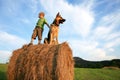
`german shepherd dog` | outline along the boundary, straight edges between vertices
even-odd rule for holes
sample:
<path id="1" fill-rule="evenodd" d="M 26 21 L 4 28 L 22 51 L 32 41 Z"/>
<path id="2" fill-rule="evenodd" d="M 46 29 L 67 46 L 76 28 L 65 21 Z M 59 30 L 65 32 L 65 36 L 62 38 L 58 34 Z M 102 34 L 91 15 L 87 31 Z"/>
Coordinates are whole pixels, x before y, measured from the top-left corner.
<path id="1" fill-rule="evenodd" d="M 56 17 L 53 22 L 50 26 L 50 29 L 48 33 L 48 37 L 44 39 L 44 43 L 47 44 L 51 44 L 55 45 L 58 44 L 58 38 L 59 26 L 60 24 L 64 24 L 62 23 L 66 21 L 66 20 L 62 18 L 59 12 L 58 12 L 56 16 Z"/>

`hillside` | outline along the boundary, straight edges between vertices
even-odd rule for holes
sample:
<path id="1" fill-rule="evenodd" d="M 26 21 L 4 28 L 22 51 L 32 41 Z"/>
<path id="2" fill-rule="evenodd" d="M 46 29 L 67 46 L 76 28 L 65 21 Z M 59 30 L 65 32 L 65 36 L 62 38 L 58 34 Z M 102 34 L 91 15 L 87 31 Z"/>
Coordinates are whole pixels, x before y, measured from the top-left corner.
<path id="1" fill-rule="evenodd" d="M 103 61 L 88 61 L 78 57 L 74 57 L 75 65 L 75 67 L 84 68 L 100 68 L 113 66 L 114 67 L 119 67 L 120 69 L 120 59 L 107 60 Z"/>

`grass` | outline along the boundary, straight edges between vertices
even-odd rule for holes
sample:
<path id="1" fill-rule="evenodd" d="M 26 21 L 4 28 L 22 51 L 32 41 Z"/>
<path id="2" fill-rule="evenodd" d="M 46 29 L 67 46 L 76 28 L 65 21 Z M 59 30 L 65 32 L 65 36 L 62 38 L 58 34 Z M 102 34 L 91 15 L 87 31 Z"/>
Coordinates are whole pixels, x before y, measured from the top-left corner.
<path id="1" fill-rule="evenodd" d="M 6 76 L 7 69 L 7 65 L 5 64 L 0 64 L 0 80 L 7 80 L 7 74 Z"/>
<path id="2" fill-rule="evenodd" d="M 108 69 L 96 69 L 82 68 L 76 68 L 75 71 L 75 80 L 120 80 L 120 70 Z"/>
<path id="3" fill-rule="evenodd" d="M 83 68 L 75 68 L 75 80 L 120 80 L 120 68 L 119 70 L 109 69 L 97 69 Z M 6 76 L 7 66 L 6 64 L 0 64 L 0 80 L 7 80 Z"/>

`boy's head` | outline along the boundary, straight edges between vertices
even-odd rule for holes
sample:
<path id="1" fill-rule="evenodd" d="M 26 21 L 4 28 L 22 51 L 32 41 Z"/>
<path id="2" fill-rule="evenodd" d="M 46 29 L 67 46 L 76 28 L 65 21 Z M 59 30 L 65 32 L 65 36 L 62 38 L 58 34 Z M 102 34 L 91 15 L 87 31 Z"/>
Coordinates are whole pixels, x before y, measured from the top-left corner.
<path id="1" fill-rule="evenodd" d="M 40 12 L 39 14 L 39 18 L 44 18 L 45 15 L 44 12 Z"/>

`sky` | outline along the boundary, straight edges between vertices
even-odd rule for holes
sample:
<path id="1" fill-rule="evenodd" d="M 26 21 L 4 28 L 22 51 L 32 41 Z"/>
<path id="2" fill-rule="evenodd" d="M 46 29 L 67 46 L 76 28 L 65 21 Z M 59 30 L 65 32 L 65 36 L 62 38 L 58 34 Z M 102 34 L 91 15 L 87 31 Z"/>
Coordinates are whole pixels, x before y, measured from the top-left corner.
<path id="1" fill-rule="evenodd" d="M 22 47 L 24 44 L 28 44 L 30 41 L 33 30 L 36 24 L 38 19 L 38 15 L 41 11 L 45 13 L 45 18 L 50 25 L 53 21 L 57 13 L 60 12 L 61 16 L 66 19 L 66 23 L 65 21 L 63 25 L 62 23 L 59 28 L 59 42 L 61 43 L 67 41 L 70 46 L 72 50 L 74 58 L 76 56 L 82 58 L 86 60 L 95 61 L 107 60 L 116 59 L 120 59 L 120 0 L 69 0 L 0 0 L 0 63 L 4 63 L 8 62 L 13 51 L 17 49 Z M 43 39 L 47 36 L 48 30 L 49 30 L 47 26 L 44 26 Z M 37 44 L 37 40 L 35 40 L 34 44 Z"/>

